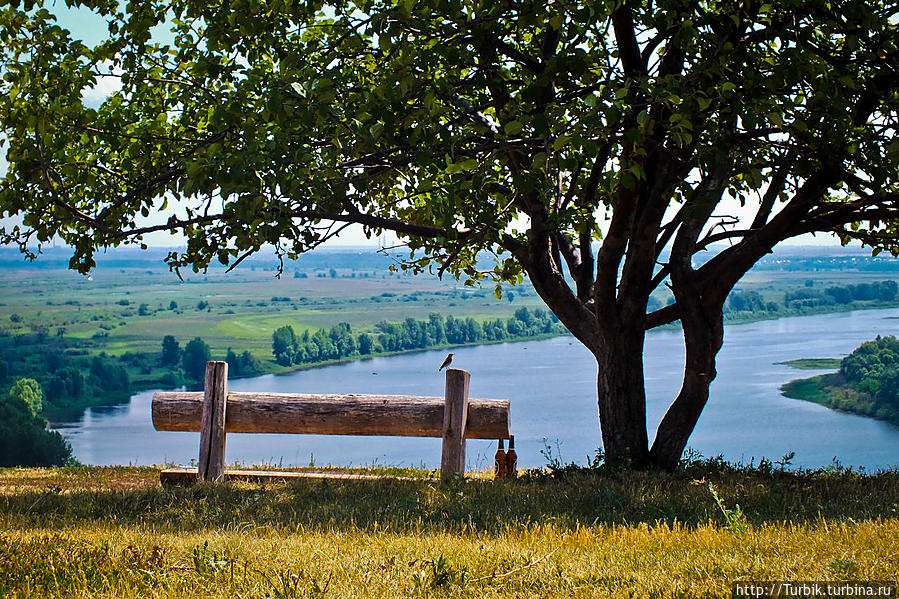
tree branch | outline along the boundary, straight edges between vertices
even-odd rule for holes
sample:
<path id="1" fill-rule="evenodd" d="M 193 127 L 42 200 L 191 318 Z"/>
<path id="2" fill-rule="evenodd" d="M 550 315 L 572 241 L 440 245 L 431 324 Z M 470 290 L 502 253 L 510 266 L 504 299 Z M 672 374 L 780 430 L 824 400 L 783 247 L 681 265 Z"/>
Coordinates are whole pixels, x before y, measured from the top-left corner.
<path id="1" fill-rule="evenodd" d="M 629 79 L 646 75 L 646 66 L 642 58 L 638 42 L 636 37 L 635 28 L 631 11 L 625 2 L 620 7 L 612 13 L 611 17 L 616 40 L 625 74 Z"/>

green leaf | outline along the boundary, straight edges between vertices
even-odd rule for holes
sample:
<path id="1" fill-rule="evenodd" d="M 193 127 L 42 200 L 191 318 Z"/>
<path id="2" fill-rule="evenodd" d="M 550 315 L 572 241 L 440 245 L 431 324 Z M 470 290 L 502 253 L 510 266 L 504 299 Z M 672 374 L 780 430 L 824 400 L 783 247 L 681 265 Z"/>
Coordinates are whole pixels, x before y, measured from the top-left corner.
<path id="1" fill-rule="evenodd" d="M 519 134 L 522 130 L 523 126 L 521 122 L 516 120 L 509 122 L 505 125 L 504 130 L 507 135 L 514 136 Z"/>
<path id="2" fill-rule="evenodd" d="M 619 179 L 622 185 L 627 189 L 632 191 L 636 189 L 637 180 L 632 174 L 626 171 L 622 171 L 619 176 Z"/>

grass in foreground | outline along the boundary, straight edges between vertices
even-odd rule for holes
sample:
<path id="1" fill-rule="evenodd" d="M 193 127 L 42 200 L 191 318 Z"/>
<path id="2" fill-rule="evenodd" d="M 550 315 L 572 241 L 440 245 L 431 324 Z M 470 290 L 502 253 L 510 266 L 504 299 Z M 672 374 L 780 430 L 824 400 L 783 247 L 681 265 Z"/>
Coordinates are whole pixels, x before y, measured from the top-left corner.
<path id="1" fill-rule="evenodd" d="M 39 597 L 107 596 L 112 597 L 399 597 L 690 596 L 731 597 L 731 583 L 738 580 L 792 580 L 891 579 L 899 569 L 899 471 L 863 476 L 838 468 L 801 474 L 733 468 L 716 462 L 692 465 L 681 473 L 607 473 L 563 468 L 498 483 L 479 478 L 440 484 L 434 480 L 306 481 L 265 487 L 246 483 L 167 489 L 159 487 L 157 468 L 0 469 L 0 596 Z"/>

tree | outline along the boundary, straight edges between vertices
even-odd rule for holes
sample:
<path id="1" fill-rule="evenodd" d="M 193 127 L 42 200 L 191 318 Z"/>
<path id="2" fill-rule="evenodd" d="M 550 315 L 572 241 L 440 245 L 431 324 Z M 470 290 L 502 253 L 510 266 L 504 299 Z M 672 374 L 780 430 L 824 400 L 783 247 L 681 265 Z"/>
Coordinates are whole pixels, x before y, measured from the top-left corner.
<path id="1" fill-rule="evenodd" d="M 358 338 L 358 342 L 359 352 L 362 355 L 370 355 L 374 350 L 374 343 L 372 338 L 369 334 L 365 333 L 361 333 Z"/>
<path id="2" fill-rule="evenodd" d="M 274 330 L 272 337 L 272 342 L 273 354 L 278 364 L 285 366 L 289 366 L 293 363 L 295 354 L 297 353 L 298 344 L 296 336 L 292 326 L 287 325 Z"/>
<path id="3" fill-rule="evenodd" d="M 182 366 L 187 376 L 195 380 L 202 380 L 205 374 L 206 364 L 211 358 L 211 349 L 202 338 L 196 337 L 185 345 L 182 355 Z"/>
<path id="4" fill-rule="evenodd" d="M 36 380 L 28 378 L 21 378 L 16 381 L 9 392 L 9 399 L 15 401 L 20 401 L 27 406 L 32 415 L 38 416 L 41 412 L 43 407 L 42 401 L 43 395 L 40 385 Z"/>
<path id="5" fill-rule="evenodd" d="M 8 397 L 0 399 L 0 466 L 62 466 L 72 455 L 71 447 L 58 432 L 46 430 L 47 421 L 36 414 L 32 407 L 21 398 L 10 393 Z"/>
<path id="6" fill-rule="evenodd" d="M 226 353 L 226 361 L 228 365 L 228 373 L 230 377 L 238 376 L 240 368 L 239 356 L 229 347 Z"/>
<path id="7" fill-rule="evenodd" d="M 239 371 L 241 375 L 255 375 L 261 373 L 263 370 L 263 366 L 259 359 L 253 355 L 248 351 L 246 350 L 239 355 Z"/>
<path id="8" fill-rule="evenodd" d="M 122 365 L 117 363 L 104 352 L 91 358 L 90 374 L 93 384 L 107 391 L 114 391 L 127 392 L 130 386 L 130 382 L 127 370 Z"/>
<path id="9" fill-rule="evenodd" d="M 229 376 L 234 377 L 255 375 L 261 373 L 263 369 L 261 362 L 254 356 L 249 351 L 245 351 L 238 355 L 230 348 L 228 348 L 226 358 L 229 368 Z"/>
<path id="10" fill-rule="evenodd" d="M 181 360 L 181 349 L 179 344 L 173 335 L 167 335 L 163 337 L 162 346 L 161 366 L 177 366 Z"/>
<path id="11" fill-rule="evenodd" d="M 9 171 L 0 192 L 1 209 L 24 220 L 1 235 L 33 257 L 36 244 L 60 235 L 74 249 L 70 266 L 84 273 L 93 267 L 96 248 L 141 241 L 141 236 L 162 229 L 187 236 L 186 250 L 168 255 L 170 266 L 204 269 L 214 260 L 233 266 L 268 243 L 280 258 L 295 258 L 357 222 L 372 236 L 389 229 L 408 241 L 407 269 L 518 283 L 526 274 L 543 301 L 596 358 L 600 427 L 607 461 L 638 467 L 675 467 L 706 403 L 724 333 L 722 308 L 731 289 L 752 266 L 782 241 L 808 232 L 829 232 L 899 254 L 897 190 L 899 145 L 894 139 L 899 103 L 897 4 L 880 0 L 803 0 L 730 2 L 484 3 L 477 6 L 458 2 L 239 3 L 226 10 L 199 0 L 176 0 L 162 7 L 144 0 L 130 3 L 126 13 L 114 1 L 89 3 L 109 24 L 109 41 L 90 48 L 56 26 L 48 12 L 7 9 L 2 18 L 0 119 L 9 144 Z M 683 380 L 649 447 L 642 355 L 646 330 L 680 320 L 686 348 Z M 121 88 L 96 107 L 84 105 L 81 93 L 101 79 L 119 79 Z M 649 294 L 663 284 L 673 291 L 672 303 L 652 310 Z M 174 39 L 157 44 L 150 31 L 166 19 Z M 167 206 L 178 198 L 159 225 L 141 219 Z M 486 252 L 496 255 L 495 267 L 485 272 L 476 259 Z M 472 332 L 447 319 L 447 339 Z M 749 217 L 726 216 L 739 209 Z"/>
<path id="12" fill-rule="evenodd" d="M 43 396 L 39 383 L 32 379 L 23 378 L 17 380 L 6 397 L 0 399 L 0 466 L 44 466 L 63 465 L 71 456 L 71 448 L 58 432 L 47 430 L 47 421 L 40 416 Z M 59 377 L 54 377 L 53 381 L 57 381 Z"/>

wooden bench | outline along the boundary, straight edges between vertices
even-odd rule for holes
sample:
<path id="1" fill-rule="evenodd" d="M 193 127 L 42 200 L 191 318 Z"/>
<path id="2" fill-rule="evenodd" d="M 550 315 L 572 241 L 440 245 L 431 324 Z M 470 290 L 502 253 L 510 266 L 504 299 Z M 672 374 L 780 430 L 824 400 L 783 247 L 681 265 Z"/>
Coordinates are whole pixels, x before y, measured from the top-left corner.
<path id="1" fill-rule="evenodd" d="M 440 479 L 465 473 L 465 439 L 507 439 L 510 435 L 510 405 L 508 400 L 468 399 L 470 373 L 452 368 L 446 371 L 445 397 L 341 394 L 228 393 L 227 388 L 227 362 L 207 362 L 203 392 L 156 392 L 152 402 L 152 420 L 157 431 L 200 431 L 199 463 L 195 476 L 199 481 L 217 481 L 225 478 L 225 433 L 261 433 L 326 434 L 443 437 Z M 164 470 L 161 477 L 163 483 L 184 483 L 185 469 Z M 227 479 L 240 477 L 229 470 Z"/>

